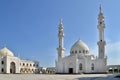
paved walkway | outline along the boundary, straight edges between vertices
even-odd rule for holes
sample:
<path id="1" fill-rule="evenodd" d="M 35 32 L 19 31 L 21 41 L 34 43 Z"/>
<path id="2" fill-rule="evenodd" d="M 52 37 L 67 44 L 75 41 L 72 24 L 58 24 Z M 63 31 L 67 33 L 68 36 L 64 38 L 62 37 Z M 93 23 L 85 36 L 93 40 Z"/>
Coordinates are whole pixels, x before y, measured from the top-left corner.
<path id="1" fill-rule="evenodd" d="M 103 74 L 89 74 L 75 75 L 61 75 L 57 74 L 53 75 L 43 74 L 0 74 L 0 80 L 120 80 L 120 79 L 116 78 L 115 79 L 113 75 Z"/>

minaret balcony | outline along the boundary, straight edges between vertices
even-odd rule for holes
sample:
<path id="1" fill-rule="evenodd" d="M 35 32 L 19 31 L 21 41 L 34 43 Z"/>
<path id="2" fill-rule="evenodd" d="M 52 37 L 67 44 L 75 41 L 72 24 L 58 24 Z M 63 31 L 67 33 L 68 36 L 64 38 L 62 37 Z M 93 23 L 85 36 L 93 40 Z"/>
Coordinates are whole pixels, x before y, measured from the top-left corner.
<path id="1" fill-rule="evenodd" d="M 96 43 L 99 45 L 106 45 L 106 41 L 101 40 Z"/>
<path id="2" fill-rule="evenodd" d="M 65 51 L 66 49 L 62 47 L 57 48 L 58 51 Z"/>

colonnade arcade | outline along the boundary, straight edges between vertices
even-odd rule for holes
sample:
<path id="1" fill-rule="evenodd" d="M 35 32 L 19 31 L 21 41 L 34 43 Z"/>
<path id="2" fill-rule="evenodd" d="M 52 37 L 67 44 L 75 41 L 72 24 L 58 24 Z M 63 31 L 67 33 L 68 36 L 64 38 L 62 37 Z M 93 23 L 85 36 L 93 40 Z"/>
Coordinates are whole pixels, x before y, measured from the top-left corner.
<path id="1" fill-rule="evenodd" d="M 108 68 L 108 73 L 120 73 L 120 65 L 109 65 Z"/>

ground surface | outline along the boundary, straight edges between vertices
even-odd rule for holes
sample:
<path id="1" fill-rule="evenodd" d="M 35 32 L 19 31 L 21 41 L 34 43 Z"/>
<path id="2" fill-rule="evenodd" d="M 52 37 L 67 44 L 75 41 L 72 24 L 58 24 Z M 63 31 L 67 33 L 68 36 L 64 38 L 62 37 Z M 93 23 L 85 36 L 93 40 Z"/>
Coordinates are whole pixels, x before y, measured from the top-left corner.
<path id="1" fill-rule="evenodd" d="M 120 80 L 120 78 L 114 78 L 115 75 L 105 74 L 88 74 L 74 75 L 76 74 L 72 75 L 65 75 L 57 74 L 53 75 L 43 74 L 0 74 L 0 80 Z"/>

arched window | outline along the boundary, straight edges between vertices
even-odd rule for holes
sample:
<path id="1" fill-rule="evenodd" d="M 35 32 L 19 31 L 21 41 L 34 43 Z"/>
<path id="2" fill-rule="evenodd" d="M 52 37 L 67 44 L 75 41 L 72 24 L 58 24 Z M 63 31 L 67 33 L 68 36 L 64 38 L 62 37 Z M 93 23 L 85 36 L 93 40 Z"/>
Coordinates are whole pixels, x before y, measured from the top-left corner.
<path id="1" fill-rule="evenodd" d="M 86 53 L 88 53 L 88 50 L 86 50 Z"/>
<path id="2" fill-rule="evenodd" d="M 74 52 L 77 53 L 77 51 Z"/>
<path id="3" fill-rule="evenodd" d="M 81 53 L 80 49 L 79 52 L 80 53 Z"/>
<path id="4" fill-rule="evenodd" d="M 25 66 L 24 62 L 23 65 L 24 66 Z"/>
<path id="5" fill-rule="evenodd" d="M 85 53 L 85 50 L 83 50 L 83 53 Z"/>
<path id="6" fill-rule="evenodd" d="M 38 64 L 35 66 L 38 67 Z"/>
<path id="7" fill-rule="evenodd" d="M 3 66 L 4 62 L 4 61 L 2 61 L 1 63 Z"/>
<path id="8" fill-rule="evenodd" d="M 79 66 L 79 70 L 82 70 L 82 63 L 80 63 Z"/>
<path id="9" fill-rule="evenodd" d="M 75 51 L 71 51 L 72 55 L 74 52 Z"/>
<path id="10" fill-rule="evenodd" d="M 102 24 L 102 22 L 99 23 Z"/>
<path id="11" fill-rule="evenodd" d="M 4 69 L 2 67 L 1 72 L 4 72 Z"/>
<path id="12" fill-rule="evenodd" d="M 28 64 L 27 65 L 28 67 Z"/>
<path id="13" fill-rule="evenodd" d="M 91 66 L 91 70 L 94 70 L 94 64 L 92 62 Z"/>
<path id="14" fill-rule="evenodd" d="M 23 68 L 21 68 L 20 72 L 24 71 L 23 70 Z"/>
<path id="15" fill-rule="evenodd" d="M 31 63 L 30 66 L 32 66 Z"/>
<path id="16" fill-rule="evenodd" d="M 71 52 L 74 53 L 74 51 Z"/>
<path id="17" fill-rule="evenodd" d="M 32 65 L 35 66 L 35 64 Z"/>
<path id="18" fill-rule="evenodd" d="M 27 70 L 30 71 L 30 69 Z"/>

